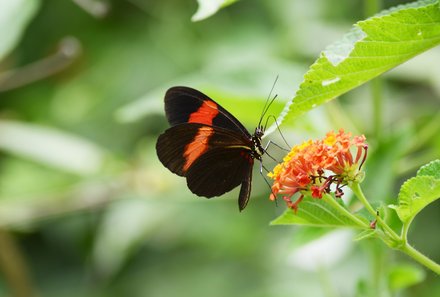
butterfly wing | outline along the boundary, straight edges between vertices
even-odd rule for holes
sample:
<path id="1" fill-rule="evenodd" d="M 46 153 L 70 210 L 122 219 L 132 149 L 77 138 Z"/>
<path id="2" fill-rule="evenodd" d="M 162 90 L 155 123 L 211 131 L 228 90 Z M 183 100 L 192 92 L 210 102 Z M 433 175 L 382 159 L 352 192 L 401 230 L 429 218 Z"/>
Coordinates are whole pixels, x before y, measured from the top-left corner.
<path id="1" fill-rule="evenodd" d="M 240 212 L 241 211 L 247 206 L 250 196 L 251 191 L 252 177 L 253 162 L 254 160 L 252 158 L 252 163 L 250 164 L 250 168 L 246 173 L 242 181 L 241 189 L 240 190 L 238 202 Z"/>
<path id="2" fill-rule="evenodd" d="M 188 159 L 189 153 L 191 150 L 193 157 L 197 156 L 197 149 L 202 154 L 207 148 L 206 144 L 213 132 L 209 129 L 199 130 L 204 126 L 199 124 L 181 124 L 168 129 L 162 134 L 159 137 L 156 144 L 156 150 L 158 157 L 162 164 L 172 172 L 180 176 L 185 176 L 186 170 L 184 169 Z M 188 148 L 191 143 L 193 143 L 192 148 Z M 198 137 L 196 142 L 196 137 L 198 134 L 202 135 Z"/>
<path id="3" fill-rule="evenodd" d="M 159 158 L 163 165 L 173 172 L 181 176 L 187 176 L 187 172 L 198 159 L 208 152 L 214 149 L 229 151 L 234 151 L 224 158 L 226 158 L 230 155 L 234 156 L 240 150 L 250 151 L 252 142 L 237 132 L 222 128 L 195 123 L 189 123 L 187 124 L 181 124 L 170 128 L 160 135 L 156 144 L 156 151 Z M 211 159 L 211 162 L 218 162 L 223 163 L 229 161 L 218 157 L 217 159 Z"/>
<path id="4" fill-rule="evenodd" d="M 189 189 L 195 194 L 209 198 L 221 195 L 230 191 L 241 184 L 245 184 L 244 196 L 250 194 L 250 187 L 247 183 L 248 178 L 252 173 L 253 164 L 254 160 L 250 156 L 250 150 L 239 147 L 227 147 L 225 148 L 220 147 L 212 149 L 198 158 L 189 169 L 186 176 Z M 247 203 L 239 202 L 240 210 Z M 249 200 L 244 198 L 243 200 Z"/>
<path id="5" fill-rule="evenodd" d="M 246 207 L 250 197 L 253 163 L 252 150 L 253 144 L 251 135 L 235 117 L 206 95 L 194 89 L 186 87 L 173 87 L 168 90 L 165 97 L 165 110 L 168 121 L 172 127 L 159 136 L 156 146 L 158 156 L 163 165 L 174 173 L 187 178 L 188 187 L 194 194 L 209 198 L 222 195 L 241 184 L 241 188 L 238 201 L 240 212 Z"/>
<path id="6" fill-rule="evenodd" d="M 187 87 L 178 86 L 170 88 L 165 95 L 165 110 L 168 121 L 172 127 L 173 126 L 185 123 L 197 123 L 224 128 L 241 133 L 249 138 L 251 137 L 249 133 L 243 125 L 230 113 L 206 95 L 194 89 Z"/>

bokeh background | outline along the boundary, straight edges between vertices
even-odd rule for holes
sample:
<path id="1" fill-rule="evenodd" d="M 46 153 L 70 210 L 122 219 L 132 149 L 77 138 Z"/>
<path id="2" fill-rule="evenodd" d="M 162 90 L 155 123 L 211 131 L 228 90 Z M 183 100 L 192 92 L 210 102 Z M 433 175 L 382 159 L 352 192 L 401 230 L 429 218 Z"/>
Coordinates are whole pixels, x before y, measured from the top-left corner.
<path id="1" fill-rule="evenodd" d="M 238 212 L 235 190 L 221 198 L 208 200 L 194 196 L 186 187 L 185 180 L 167 171 L 156 158 L 155 148 L 156 137 L 168 127 L 163 110 L 163 94 L 173 85 L 189 85 L 207 93 L 235 115 L 252 131 L 258 120 L 275 78 L 279 77 L 273 93 L 279 95 L 269 112 L 276 117 L 285 103 L 293 97 L 305 72 L 326 46 L 342 37 L 354 23 L 372 14 L 365 0 L 240 1 L 199 22 L 190 21 L 198 6 L 195 0 L 116 0 L 110 1 L 0 0 L 0 268 L 0 296 L 266 296 L 440 296 L 439 278 L 424 269 L 414 270 L 412 260 L 391 252 L 382 245 L 367 241 L 353 242 L 354 233 L 348 229 L 335 231 L 269 225 L 285 208 L 268 200 L 269 190 L 256 169 L 251 202 L 243 213 Z M 343 128 L 356 134 L 365 134 L 371 147 L 364 187 L 369 197 L 386 204 L 393 203 L 402 181 L 413 175 L 418 167 L 440 155 L 440 100 L 440 50 L 435 48 L 388 73 L 375 86 L 384 98 L 380 110 L 373 111 L 371 85 L 365 85 L 280 127 L 289 143 L 294 144 L 306 139 L 324 136 L 327 130 Z M 410 239 L 418 249 L 440 262 L 440 205 L 437 201 L 419 215 L 411 231 Z M 406 269 L 411 270 L 415 285 L 405 289 L 393 276 Z M 385 8 L 409 1 L 375 1 Z M 282 143 L 278 134 L 274 133 L 267 138 Z M 269 158 L 264 164 L 270 168 L 274 165 Z M 273 154 L 281 158 L 281 153 L 274 148 Z M 382 119 L 377 127 L 376 115 Z"/>

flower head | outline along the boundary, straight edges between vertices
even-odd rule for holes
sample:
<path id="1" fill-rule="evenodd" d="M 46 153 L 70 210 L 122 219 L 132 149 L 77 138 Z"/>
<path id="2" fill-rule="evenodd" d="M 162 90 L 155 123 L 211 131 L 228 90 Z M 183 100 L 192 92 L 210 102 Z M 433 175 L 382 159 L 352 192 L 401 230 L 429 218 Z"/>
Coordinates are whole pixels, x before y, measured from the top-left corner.
<path id="1" fill-rule="evenodd" d="M 368 146 L 366 145 L 364 135 L 352 137 L 351 133 L 345 133 L 342 129 L 337 133 L 332 131 L 328 133 L 324 139 L 314 141 L 310 140 L 292 148 L 292 149 L 284 159 L 282 163 L 278 164 L 268 176 L 274 180 L 270 199 L 274 201 L 278 194 L 282 194 L 284 199 L 289 207 L 296 211 L 303 197 L 307 194 L 314 198 L 320 199 L 324 193 L 328 193 L 332 192 L 331 185 L 335 185 L 334 193 L 337 198 L 343 195 L 342 187 L 353 182 L 360 182 L 363 177 L 362 171 L 360 170 L 365 160 Z M 293 203 L 291 197 L 297 193 L 301 196 Z"/>

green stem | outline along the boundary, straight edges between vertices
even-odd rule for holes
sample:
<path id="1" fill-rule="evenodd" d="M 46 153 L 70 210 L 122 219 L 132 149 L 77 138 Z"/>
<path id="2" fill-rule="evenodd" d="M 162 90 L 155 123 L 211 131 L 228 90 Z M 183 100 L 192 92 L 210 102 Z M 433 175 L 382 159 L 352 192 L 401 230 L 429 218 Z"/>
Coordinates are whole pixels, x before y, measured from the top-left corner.
<path id="1" fill-rule="evenodd" d="M 382 0 L 364 0 L 364 7 L 365 17 L 370 17 L 380 11 L 382 4 Z"/>
<path id="2" fill-rule="evenodd" d="M 350 187 L 354 193 L 360 201 L 371 214 L 375 216 L 378 224 L 385 232 L 384 235 L 386 236 L 379 236 L 383 241 L 393 248 L 401 251 L 406 254 L 412 258 L 416 261 L 440 275 L 440 265 L 418 251 L 407 243 L 407 235 L 409 224 L 404 224 L 402 231 L 401 236 L 397 235 L 391 227 L 387 223 L 383 221 L 381 217 L 377 215 L 375 211 L 368 201 L 363 193 L 359 183 L 353 183 Z M 391 239 L 391 245 L 389 244 Z"/>
<path id="3" fill-rule="evenodd" d="M 5 281 L 9 288 L 11 296 L 24 297 L 35 296 L 36 293 L 31 280 L 26 262 L 13 237 L 8 231 L 0 228 L 0 269 L 3 273 Z"/>
<path id="4" fill-rule="evenodd" d="M 376 218 L 377 222 L 383 229 L 391 238 L 393 240 L 397 242 L 401 242 L 402 241 L 398 234 L 378 215 L 376 211 L 371 205 L 366 198 L 361 188 L 359 183 L 352 183 L 350 187 L 354 193 L 370 214 L 371 214 Z"/>
<path id="5" fill-rule="evenodd" d="M 409 222 L 403 223 L 401 234 L 401 237 L 406 244 L 407 242 L 407 236 L 409 229 L 409 228 L 411 221 Z"/>
<path id="6" fill-rule="evenodd" d="M 405 150 L 400 153 L 403 155 L 409 155 L 415 152 L 421 148 L 426 147 L 429 142 L 438 135 L 440 124 L 440 112 L 436 112 L 438 113 L 427 123 L 423 126 L 418 129 L 416 137 L 416 141 L 408 146 Z"/>
<path id="7" fill-rule="evenodd" d="M 405 245 L 400 248 L 399 249 L 406 254 L 421 264 L 430 269 L 439 275 L 440 275 L 440 265 L 436 263 L 432 260 L 418 251 L 410 245 L 407 242 Z"/>
<path id="8" fill-rule="evenodd" d="M 377 140 L 381 139 L 382 126 L 383 128 L 382 121 L 382 86 L 382 82 L 381 78 L 376 78 L 371 81 L 370 85 L 371 85 L 372 96 L 373 114 L 373 128 L 374 134 Z"/>
<path id="9" fill-rule="evenodd" d="M 361 228 L 366 229 L 370 228 L 369 225 L 364 222 L 354 215 L 344 207 L 337 202 L 332 196 L 328 194 L 324 194 L 322 198 L 324 201 L 330 205 L 337 211 L 344 216 L 350 219 L 355 223 Z"/>
<path id="10" fill-rule="evenodd" d="M 385 247 L 377 241 L 369 241 L 367 246 L 370 253 L 372 261 L 371 262 L 372 267 L 370 276 L 371 282 L 371 294 L 368 296 L 382 296 L 381 292 L 385 289 L 382 287 L 384 278 L 386 277 L 385 249 Z"/>

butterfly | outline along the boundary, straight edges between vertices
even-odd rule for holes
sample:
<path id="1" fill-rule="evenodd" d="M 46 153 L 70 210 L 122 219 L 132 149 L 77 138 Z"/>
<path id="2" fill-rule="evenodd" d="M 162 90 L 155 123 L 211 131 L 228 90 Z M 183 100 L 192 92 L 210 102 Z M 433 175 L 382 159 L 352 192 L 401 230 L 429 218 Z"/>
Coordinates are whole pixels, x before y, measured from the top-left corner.
<path id="1" fill-rule="evenodd" d="M 180 176 L 186 177 L 187 185 L 191 192 L 199 196 L 210 198 L 222 195 L 241 185 L 238 200 L 239 211 L 244 210 L 248 203 L 251 191 L 252 171 L 255 160 L 259 160 L 262 167 L 262 157 L 266 150 L 262 145 L 261 139 L 264 134 L 264 129 L 260 122 L 252 134 L 230 113 L 208 96 L 194 89 L 187 87 L 177 86 L 169 89 L 165 96 L 165 114 L 171 127 L 158 137 L 156 147 L 157 155 L 162 164 L 172 172 Z"/>

